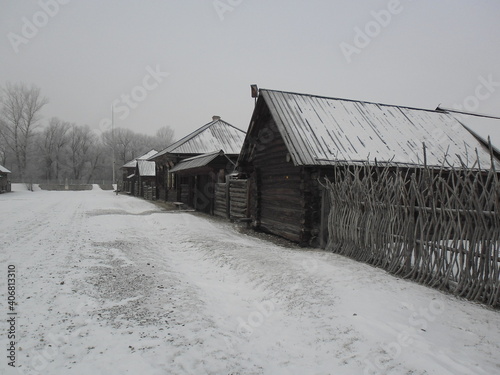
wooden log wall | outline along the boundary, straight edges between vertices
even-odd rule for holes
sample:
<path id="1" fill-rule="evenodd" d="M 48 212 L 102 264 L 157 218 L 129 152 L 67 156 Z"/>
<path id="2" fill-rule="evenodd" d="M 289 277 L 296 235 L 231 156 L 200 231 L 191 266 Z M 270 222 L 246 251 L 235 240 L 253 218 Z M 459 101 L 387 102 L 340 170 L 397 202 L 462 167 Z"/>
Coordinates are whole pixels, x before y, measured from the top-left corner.
<path id="1" fill-rule="evenodd" d="M 215 186 L 215 194 L 214 211 L 214 215 L 217 216 L 227 218 L 227 214 L 226 191 L 226 183 L 216 183 Z"/>
<path id="2" fill-rule="evenodd" d="M 247 218 L 248 198 L 248 180 L 244 179 L 242 180 L 229 180 L 229 182 L 215 184 L 215 196 L 214 215 L 221 217 L 228 218 L 232 220 L 237 220 Z"/>
<path id="3" fill-rule="evenodd" d="M 302 201 L 304 216 L 304 231 L 307 236 L 308 243 L 312 246 L 320 246 L 321 241 L 320 236 L 322 218 L 321 215 L 323 196 L 319 180 L 321 175 L 326 176 L 325 172 L 322 171 L 315 168 L 304 168 L 302 171 L 302 185 L 303 203 Z"/>
<path id="4" fill-rule="evenodd" d="M 331 203 L 328 227 L 329 231 L 328 249 L 383 268 L 396 275 L 447 291 L 459 296 L 500 308 L 500 185 L 498 173 L 494 170 L 483 173 L 471 168 L 439 169 L 422 168 L 416 171 L 390 168 L 375 168 L 367 165 L 347 168 L 340 166 L 336 167 L 337 175 L 343 177 L 326 183 Z"/>
<path id="5" fill-rule="evenodd" d="M 247 217 L 247 179 L 243 180 L 229 180 L 229 212 L 231 220 L 235 220 L 242 219 Z"/>
<path id="6" fill-rule="evenodd" d="M 11 184 L 9 180 L 7 175 L 0 175 L 0 193 L 6 192 L 10 192 L 11 190 Z"/>
<path id="7" fill-rule="evenodd" d="M 168 175 L 168 168 L 163 164 L 157 161 L 156 166 L 156 175 L 155 184 L 158 196 L 156 198 L 160 200 L 165 201 L 167 200 L 167 183 L 166 183 Z"/>
<path id="8" fill-rule="evenodd" d="M 263 140 L 257 147 L 253 162 L 255 172 L 253 177 L 255 186 L 252 187 L 252 202 L 253 206 L 251 209 L 254 220 L 260 228 L 296 242 L 303 243 L 308 240 L 308 235 L 305 230 L 306 219 L 304 209 L 306 205 L 303 193 L 303 178 L 301 169 L 294 166 L 287 156 L 288 151 L 272 118 L 269 116 L 264 126 L 265 132 L 262 136 Z"/>
<path id="9" fill-rule="evenodd" d="M 142 193 L 143 191 L 143 198 L 147 200 L 155 200 L 157 199 L 156 194 L 156 188 L 154 184 L 155 183 L 149 184 L 145 184 L 147 183 L 143 182 Z"/>
<path id="10" fill-rule="evenodd" d="M 136 178 L 133 183 L 133 192 L 134 196 L 139 196 L 139 182 Z"/>

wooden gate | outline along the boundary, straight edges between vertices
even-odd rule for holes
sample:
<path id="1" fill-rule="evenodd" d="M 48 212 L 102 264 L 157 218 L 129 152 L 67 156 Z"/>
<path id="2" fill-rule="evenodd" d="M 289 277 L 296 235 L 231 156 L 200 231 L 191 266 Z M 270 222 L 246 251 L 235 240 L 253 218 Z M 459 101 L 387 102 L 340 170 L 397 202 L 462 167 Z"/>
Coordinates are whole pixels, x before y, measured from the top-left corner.
<path id="1" fill-rule="evenodd" d="M 239 220 L 247 217 L 248 197 L 248 180 L 229 180 L 225 183 L 219 183 L 215 184 L 215 196 L 214 215 L 231 219 L 232 220 Z"/>

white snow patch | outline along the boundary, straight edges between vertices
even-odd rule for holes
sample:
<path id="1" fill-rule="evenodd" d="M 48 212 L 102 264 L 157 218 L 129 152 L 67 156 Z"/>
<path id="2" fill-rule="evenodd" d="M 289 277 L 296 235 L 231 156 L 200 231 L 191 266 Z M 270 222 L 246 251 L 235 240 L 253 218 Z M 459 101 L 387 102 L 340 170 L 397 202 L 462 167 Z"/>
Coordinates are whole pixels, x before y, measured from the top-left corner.
<path id="1" fill-rule="evenodd" d="M 100 190 L 73 192 L 19 191 L 0 195 L 0 205 L 2 209 L 0 262 L 4 276 L 0 280 L 0 299 L 6 302 L 7 280 L 5 274 L 9 263 L 16 266 L 16 292 L 18 316 L 16 344 L 16 369 L 8 368 L 6 355 L 0 361 L 1 374 L 222 374 L 500 374 L 500 321 L 498 312 L 389 275 L 381 270 L 323 251 L 278 246 L 237 232 L 231 224 L 185 213 L 170 214 L 143 200 Z M 4 328 L 3 341 L 7 341 Z"/>

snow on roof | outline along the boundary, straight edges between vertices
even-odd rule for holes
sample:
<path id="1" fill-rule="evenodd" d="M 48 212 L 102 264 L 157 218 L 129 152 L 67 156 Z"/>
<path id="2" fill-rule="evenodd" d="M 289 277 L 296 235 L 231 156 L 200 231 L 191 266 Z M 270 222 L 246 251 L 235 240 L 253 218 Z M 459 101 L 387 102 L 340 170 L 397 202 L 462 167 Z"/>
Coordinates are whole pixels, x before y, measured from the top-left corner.
<path id="1" fill-rule="evenodd" d="M 152 150 L 148 152 L 143 155 L 142 155 L 135 159 L 138 160 L 145 160 L 149 159 L 149 158 L 159 152 L 153 149 L 154 150 Z"/>
<path id="2" fill-rule="evenodd" d="M 449 113 L 444 112 L 326 97 L 261 89 L 254 117 L 259 105 L 267 104 L 295 165 L 330 165 L 338 161 L 351 162 L 361 162 L 372 161 L 405 164 L 423 164 L 423 141 L 426 146 L 427 165 L 440 166 L 447 154 L 447 162 L 454 166 L 460 166 L 462 162 L 471 166 L 475 162 L 477 149 L 482 168 L 490 168 L 490 156 L 487 149 Z M 239 158 L 245 157 L 245 150 Z"/>
<path id="3" fill-rule="evenodd" d="M 0 166 L 0 172 L 3 173 L 11 173 L 11 171 L 1 165 Z"/>
<path id="4" fill-rule="evenodd" d="M 137 164 L 140 176 L 155 176 L 156 174 L 156 166 L 155 162 L 143 160 L 137 160 Z"/>
<path id="5" fill-rule="evenodd" d="M 478 116 L 461 114 L 457 114 L 450 112 L 459 122 L 481 142 L 488 147 L 491 147 L 496 155 L 500 155 L 500 136 L 499 132 L 496 132 L 492 129 L 500 129 L 500 119 L 495 119 Z M 490 140 L 492 144 L 488 144 Z"/>
<path id="6" fill-rule="evenodd" d="M 201 167 L 208 165 L 208 164 L 219 156 L 224 155 L 224 153 L 221 149 L 220 151 L 212 152 L 185 159 L 180 162 L 171 169 L 170 172 L 174 172 Z"/>
<path id="7" fill-rule="evenodd" d="M 136 164 L 137 166 L 137 162 L 134 158 L 134 160 L 128 162 L 121 167 L 123 168 L 135 168 Z"/>
<path id="8" fill-rule="evenodd" d="M 137 164 L 137 160 L 146 160 L 148 159 L 152 156 L 158 153 L 155 149 L 152 150 L 128 162 L 121 167 L 124 168 L 135 168 Z"/>
<path id="9" fill-rule="evenodd" d="M 215 150 L 222 150 L 227 154 L 239 155 L 245 136 L 245 132 L 222 120 L 216 119 L 193 132 L 169 146 L 155 155 L 150 160 L 166 154 L 203 154 L 212 152 Z"/>

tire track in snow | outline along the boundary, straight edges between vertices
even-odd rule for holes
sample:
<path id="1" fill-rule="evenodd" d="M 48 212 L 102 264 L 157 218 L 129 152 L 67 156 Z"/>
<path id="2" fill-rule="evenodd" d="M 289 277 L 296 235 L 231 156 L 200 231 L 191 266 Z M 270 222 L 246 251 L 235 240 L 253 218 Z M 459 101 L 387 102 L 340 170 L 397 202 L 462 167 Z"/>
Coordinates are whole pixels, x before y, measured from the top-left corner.
<path id="1" fill-rule="evenodd" d="M 80 306 L 67 305 L 66 301 L 75 292 L 67 277 L 71 272 L 71 253 L 77 251 L 84 232 L 84 223 L 82 219 L 84 215 L 85 197 L 81 192 L 37 192 L 36 196 L 39 200 L 36 205 L 28 199 L 23 207 L 16 207 L 28 211 L 29 215 L 22 216 L 23 220 L 14 222 L 10 227 L 7 240 L 11 251 L 8 258 L 18 266 L 19 293 L 18 300 L 20 314 L 19 319 L 20 349 L 21 363 L 33 370 L 43 363 L 47 363 L 54 359 L 55 353 L 59 356 L 65 351 L 61 348 L 56 349 L 53 342 L 48 339 L 52 335 L 69 337 L 78 327 L 73 325 L 72 318 L 80 314 Z M 47 319 L 39 319 L 42 315 Z M 76 194 L 80 194 L 76 200 Z"/>

